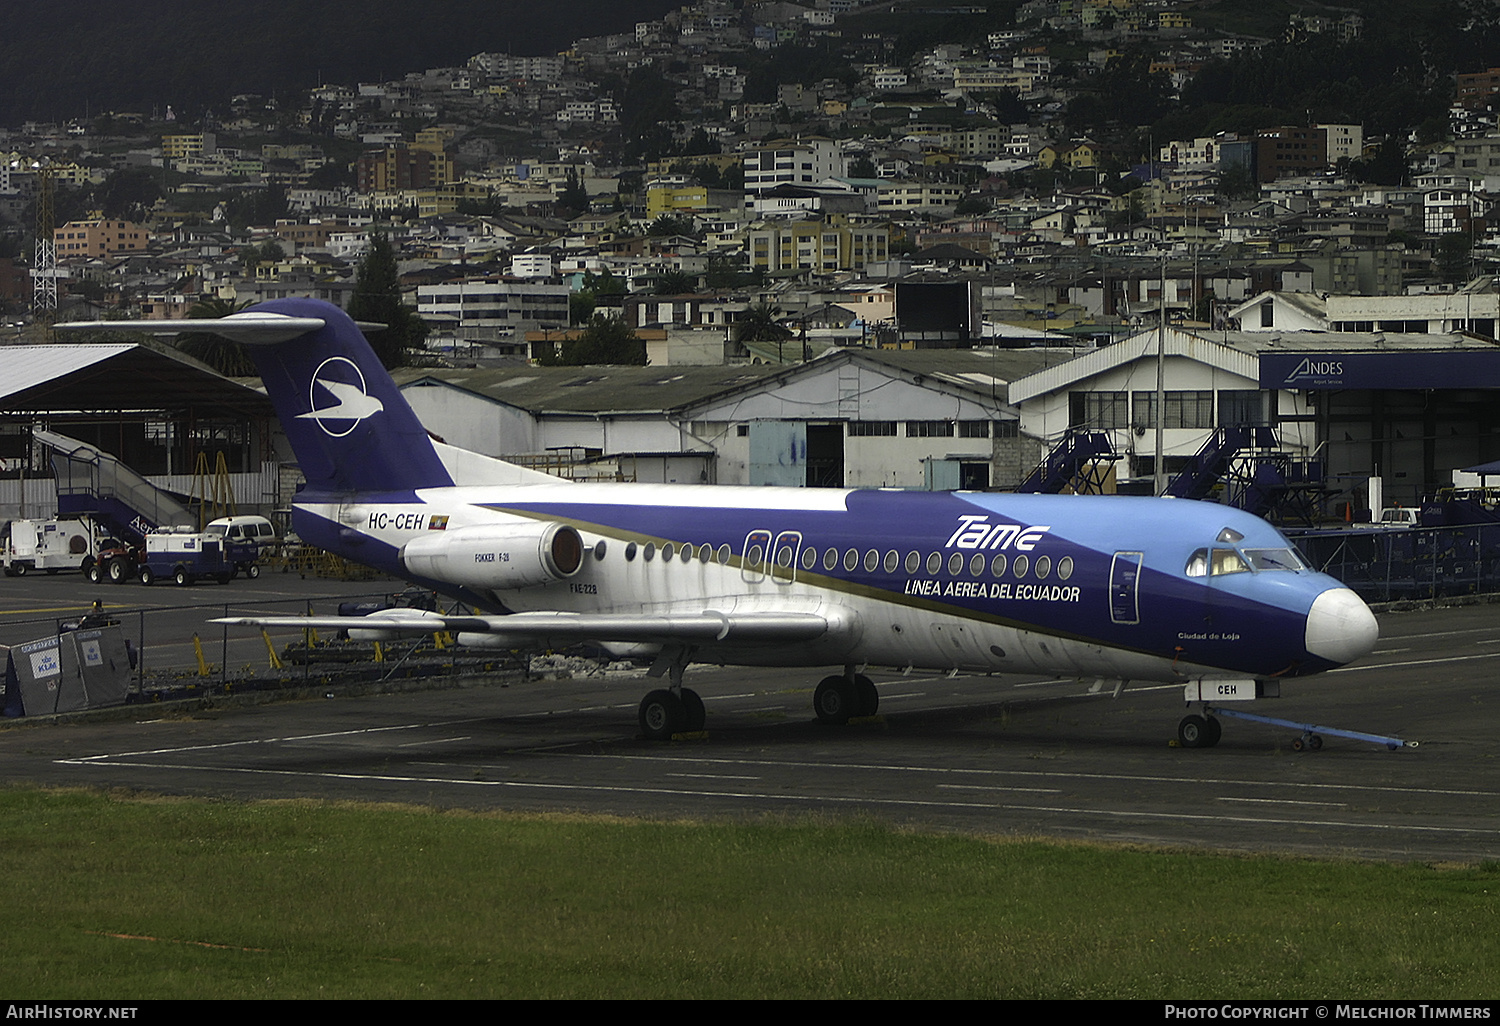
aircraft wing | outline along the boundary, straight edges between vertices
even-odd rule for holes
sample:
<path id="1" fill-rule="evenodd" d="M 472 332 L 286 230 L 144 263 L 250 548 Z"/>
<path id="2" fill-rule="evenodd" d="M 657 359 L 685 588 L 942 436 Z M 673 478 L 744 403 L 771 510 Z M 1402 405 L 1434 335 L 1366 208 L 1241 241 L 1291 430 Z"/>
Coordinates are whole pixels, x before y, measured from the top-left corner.
<path id="1" fill-rule="evenodd" d="M 385 610 L 365 617 L 333 616 L 225 617 L 210 622 L 230 625 L 287 628 L 344 629 L 378 636 L 446 632 L 482 634 L 518 644 L 586 641 L 668 643 L 790 643 L 811 640 L 847 629 L 848 624 L 836 616 L 797 612 L 744 612 L 728 614 L 712 610 L 696 613 L 632 614 L 529 612 L 498 616 L 451 616 L 422 611 Z"/>

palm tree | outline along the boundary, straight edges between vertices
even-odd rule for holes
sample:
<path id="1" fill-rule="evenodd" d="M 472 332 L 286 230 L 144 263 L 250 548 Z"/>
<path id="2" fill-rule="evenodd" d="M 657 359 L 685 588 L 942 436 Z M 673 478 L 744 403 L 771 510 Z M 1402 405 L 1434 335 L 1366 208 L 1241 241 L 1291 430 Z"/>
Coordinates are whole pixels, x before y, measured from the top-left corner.
<path id="1" fill-rule="evenodd" d="M 204 333 L 186 333 L 177 337 L 175 345 L 178 350 L 202 362 L 225 376 L 254 376 L 258 371 L 243 345 L 218 336 Z M 249 305 L 248 301 L 236 303 L 215 297 L 198 300 L 189 310 L 189 317 L 195 319 L 218 319 L 240 311 Z"/>
<path id="2" fill-rule="evenodd" d="M 762 301 L 751 305 L 735 319 L 735 339 L 741 343 L 763 341 L 782 341 L 794 334 L 777 320 L 775 308 L 768 302 Z"/>
<path id="3" fill-rule="evenodd" d="M 762 301 L 751 305 L 734 321 L 734 340 L 741 345 L 756 342 L 777 342 L 777 363 L 785 362 L 781 344 L 794 333 L 776 319 L 776 309 L 768 302 Z"/>
<path id="4" fill-rule="evenodd" d="M 679 268 L 663 272 L 658 275 L 655 288 L 655 295 L 682 295 L 692 292 L 696 285 L 696 278 Z"/>

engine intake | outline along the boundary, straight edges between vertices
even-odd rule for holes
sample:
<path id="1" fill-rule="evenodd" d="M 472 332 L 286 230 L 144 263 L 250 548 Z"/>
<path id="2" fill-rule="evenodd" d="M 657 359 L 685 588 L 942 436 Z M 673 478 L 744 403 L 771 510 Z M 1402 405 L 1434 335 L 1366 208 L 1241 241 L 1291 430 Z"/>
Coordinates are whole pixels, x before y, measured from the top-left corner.
<path id="1" fill-rule="evenodd" d="M 429 534 L 409 542 L 403 549 L 402 560 L 408 571 L 427 578 L 481 589 L 504 590 L 535 586 L 569 578 L 583 565 L 584 543 L 576 528 L 558 523 L 525 523 L 510 525 L 483 525 Z"/>

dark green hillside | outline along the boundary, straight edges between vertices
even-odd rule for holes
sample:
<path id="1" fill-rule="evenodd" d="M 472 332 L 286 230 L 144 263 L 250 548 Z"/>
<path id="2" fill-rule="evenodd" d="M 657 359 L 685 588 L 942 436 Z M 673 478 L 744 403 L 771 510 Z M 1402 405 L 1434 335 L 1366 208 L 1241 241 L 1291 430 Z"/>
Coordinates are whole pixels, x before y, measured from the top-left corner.
<path id="1" fill-rule="evenodd" d="M 24 5 L 6 17 L 0 35 L 0 125 L 14 125 L 28 119 L 61 120 L 112 109 L 149 112 L 169 105 L 189 117 L 208 107 L 221 108 L 234 93 L 283 95 L 325 82 L 379 81 L 430 67 L 455 66 L 482 50 L 544 55 L 566 47 L 577 37 L 629 30 L 637 21 L 655 18 L 679 5 L 671 0 L 565 0 L 539 4 L 524 0 L 449 0 L 417 5 L 397 0 L 320 0 L 296 4 L 271 0 L 248 0 L 232 5 L 205 4 L 191 0 L 141 0 L 128 5 L 97 0 L 58 0 L 52 3 Z"/>

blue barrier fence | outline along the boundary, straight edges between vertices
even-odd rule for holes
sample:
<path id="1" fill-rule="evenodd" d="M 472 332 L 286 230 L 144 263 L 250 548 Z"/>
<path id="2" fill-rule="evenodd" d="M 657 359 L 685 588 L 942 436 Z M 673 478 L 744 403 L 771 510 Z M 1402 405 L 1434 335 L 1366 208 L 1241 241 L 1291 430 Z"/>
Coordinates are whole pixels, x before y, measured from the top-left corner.
<path id="1" fill-rule="evenodd" d="M 1370 530 L 1286 532 L 1313 565 L 1348 585 L 1367 601 L 1425 600 L 1500 591 L 1500 523 L 1461 526 L 1391 530 Z"/>

